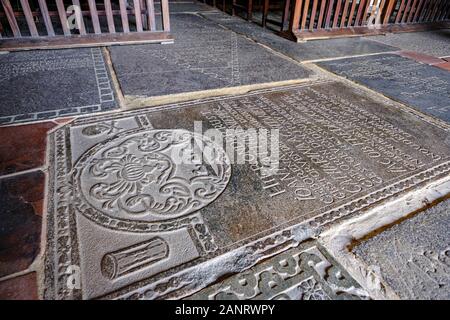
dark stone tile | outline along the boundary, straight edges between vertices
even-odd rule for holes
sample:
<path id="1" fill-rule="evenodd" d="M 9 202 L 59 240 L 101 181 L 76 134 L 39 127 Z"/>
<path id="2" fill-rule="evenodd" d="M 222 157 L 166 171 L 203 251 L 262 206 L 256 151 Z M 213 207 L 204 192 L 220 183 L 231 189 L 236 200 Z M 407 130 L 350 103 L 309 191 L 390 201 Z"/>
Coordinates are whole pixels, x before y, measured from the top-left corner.
<path id="1" fill-rule="evenodd" d="M 263 28 L 255 23 L 248 22 L 240 18 L 227 15 L 223 13 L 202 13 L 202 15 L 208 19 L 226 27 L 233 31 L 246 36 L 252 39 L 292 58 L 298 61 L 305 61 L 367 54 L 394 51 L 398 50 L 397 48 L 363 38 L 348 38 L 321 40 L 308 41 L 304 43 L 298 43 L 285 39 L 271 31 Z"/>
<path id="2" fill-rule="evenodd" d="M 0 87 L 0 118 L 3 124 L 54 118 L 64 115 L 66 110 L 75 110 L 70 114 L 80 114 L 81 107 L 96 105 L 98 110 L 114 107 L 115 103 L 109 74 L 106 68 L 102 53 L 100 48 L 83 48 L 81 49 L 49 50 L 8 53 L 10 54 L 0 55 Z M 101 93 L 99 88 L 103 85 L 107 87 L 106 91 Z"/>
<path id="3" fill-rule="evenodd" d="M 450 199 L 435 206 L 425 210 L 363 242 L 354 248 L 353 252 L 368 265 L 380 267 L 382 277 L 395 292 L 403 299 L 422 299 L 445 300 L 450 299 Z"/>
<path id="4" fill-rule="evenodd" d="M 450 73 L 434 66 L 425 65 L 401 56 L 394 54 L 383 54 L 379 55 L 346 59 L 340 60 L 322 62 L 318 64 L 337 74 L 358 82 L 382 93 L 391 98 L 409 105 L 414 108 L 425 113 L 448 122 L 450 122 Z"/>
<path id="5" fill-rule="evenodd" d="M 20 276 L 7 280 L 0 282 L 0 300 L 38 300 L 38 290 L 36 273 L 34 272 L 28 274 Z"/>
<path id="6" fill-rule="evenodd" d="M 0 179 L 0 246 L 0 277 L 10 274 L 25 270 L 34 260 L 38 254 L 40 249 L 40 245 L 41 225 L 44 196 L 45 175 L 39 171 L 9 178 Z"/>
<path id="7" fill-rule="evenodd" d="M 46 275 L 47 298 L 153 298 L 183 297 L 193 293 L 226 275 L 247 269 L 256 263 L 282 252 L 311 237 L 316 230 L 358 215 L 365 210 L 450 173 L 450 143 L 448 126 L 418 115 L 390 100 L 343 83 L 320 80 L 286 88 L 269 89 L 233 97 L 212 98 L 200 101 L 79 119 L 53 132 L 49 140 L 50 151 Z M 279 150 L 278 168 L 272 172 L 264 170 L 266 151 L 263 143 L 257 155 L 248 154 L 248 145 L 255 145 L 257 139 L 248 131 L 247 148 L 237 141 L 238 149 L 212 137 L 210 129 L 216 129 L 223 135 L 231 136 L 236 128 L 278 130 L 279 144 L 276 143 L 276 130 L 269 139 L 275 146 L 267 152 Z M 67 265 L 79 265 L 84 282 L 80 290 L 74 292 L 67 289 Z M 192 148 L 191 141 L 196 146 L 210 146 L 201 163 L 184 162 L 176 156 L 183 150 L 191 157 L 201 158 L 199 148 Z M 235 161 L 238 154 L 254 161 Z M 202 131 L 194 129 L 195 121 L 201 121 Z M 142 255 L 142 260 L 133 258 Z"/>
<path id="8" fill-rule="evenodd" d="M 0 130 L 0 175 L 10 174 L 43 166 L 45 162 L 46 142 L 47 132 L 56 126 L 56 124 L 52 122 L 44 122 L 36 124 L 15 126 L 1 127 Z"/>
<path id="9" fill-rule="evenodd" d="M 326 251 L 323 247 L 312 241 L 307 241 L 296 248 L 288 250 L 269 259 L 247 270 L 234 275 L 187 298 L 189 300 L 343 300 L 368 299 L 369 295 L 360 286 Z"/>
<path id="10" fill-rule="evenodd" d="M 401 33 L 384 35 L 371 37 L 373 39 L 381 43 L 398 47 L 404 50 L 412 51 L 436 57 L 445 57 L 450 56 L 450 29 L 443 29 L 441 30 L 437 30 L 422 32 Z"/>
<path id="11" fill-rule="evenodd" d="M 173 16 L 173 27 L 176 38 L 175 44 L 163 45 L 142 45 L 122 47 L 111 47 L 111 56 L 122 90 L 126 96 L 154 96 L 246 85 L 307 78 L 311 74 L 305 68 L 274 54 L 268 50 L 232 32 L 225 30 L 201 17 L 187 14 Z"/>
<path id="12" fill-rule="evenodd" d="M 198 1 L 170 1 L 169 4 L 169 10 L 171 14 L 191 12 L 218 11 L 214 8 L 206 4 L 202 3 Z M 159 13 L 161 10 L 160 2 L 155 2 L 155 12 Z"/>

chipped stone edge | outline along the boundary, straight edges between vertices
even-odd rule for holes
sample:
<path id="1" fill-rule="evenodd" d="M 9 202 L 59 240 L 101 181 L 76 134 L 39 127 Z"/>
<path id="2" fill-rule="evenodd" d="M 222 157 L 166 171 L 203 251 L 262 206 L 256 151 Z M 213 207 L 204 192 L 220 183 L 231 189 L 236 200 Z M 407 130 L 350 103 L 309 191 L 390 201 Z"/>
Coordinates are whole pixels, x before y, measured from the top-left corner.
<path id="1" fill-rule="evenodd" d="M 400 299 L 396 292 L 391 288 L 379 273 L 352 252 L 352 247 L 355 242 L 373 236 L 379 231 L 393 224 L 399 223 L 410 216 L 425 210 L 429 205 L 441 201 L 450 195 L 450 174 L 440 179 L 432 182 L 421 188 L 402 195 L 382 205 L 369 210 L 364 214 L 355 218 L 346 221 L 335 227 L 328 229 L 319 236 L 319 241 L 332 256 L 374 299 Z"/>

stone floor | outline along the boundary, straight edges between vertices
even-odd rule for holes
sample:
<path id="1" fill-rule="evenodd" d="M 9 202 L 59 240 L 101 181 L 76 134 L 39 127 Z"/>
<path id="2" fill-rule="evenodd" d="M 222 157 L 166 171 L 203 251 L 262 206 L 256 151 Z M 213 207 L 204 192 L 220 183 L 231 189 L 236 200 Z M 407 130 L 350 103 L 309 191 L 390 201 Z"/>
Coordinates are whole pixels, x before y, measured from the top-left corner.
<path id="1" fill-rule="evenodd" d="M 0 56 L 0 124 L 0 299 L 272 299 L 313 300 L 346 299 L 449 299 L 450 285 L 450 219 L 450 67 L 447 31 L 292 43 L 253 23 L 226 15 L 200 3 L 179 1 L 171 3 L 174 44 L 10 53 Z M 219 144 L 219 137 L 236 137 L 230 144 Z M 251 149 L 262 141 L 270 142 L 267 149 Z M 179 155 L 187 153 L 188 159 L 179 163 Z M 210 152 L 203 155 L 199 146 Z"/>

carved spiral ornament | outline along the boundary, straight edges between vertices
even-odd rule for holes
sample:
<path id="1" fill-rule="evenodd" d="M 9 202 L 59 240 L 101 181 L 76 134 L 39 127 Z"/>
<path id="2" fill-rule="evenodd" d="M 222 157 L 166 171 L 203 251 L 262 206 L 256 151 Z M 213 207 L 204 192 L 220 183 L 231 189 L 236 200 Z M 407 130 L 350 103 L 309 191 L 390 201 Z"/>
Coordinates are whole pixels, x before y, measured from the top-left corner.
<path id="1" fill-rule="evenodd" d="M 81 212 L 97 222 L 112 228 L 123 223 L 128 224 L 131 228 L 146 229 L 145 224 L 171 220 L 189 215 L 212 202 L 224 191 L 231 175 L 231 163 L 223 148 L 205 136 L 184 130 L 148 130 L 135 133 L 119 134 L 112 139 L 101 142 L 85 153 L 75 165 L 77 169 L 76 188 L 82 197 Z"/>

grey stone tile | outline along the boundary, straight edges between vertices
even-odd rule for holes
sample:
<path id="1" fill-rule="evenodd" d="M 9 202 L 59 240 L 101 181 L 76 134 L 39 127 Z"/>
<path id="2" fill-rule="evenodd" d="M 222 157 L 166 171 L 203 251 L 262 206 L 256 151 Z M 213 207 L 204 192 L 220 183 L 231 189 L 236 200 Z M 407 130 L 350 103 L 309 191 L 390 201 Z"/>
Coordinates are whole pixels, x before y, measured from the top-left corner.
<path id="1" fill-rule="evenodd" d="M 345 59 L 341 60 L 321 62 L 320 65 L 337 74 L 360 83 L 384 94 L 398 101 L 405 103 L 418 110 L 450 123 L 450 73 L 446 70 L 420 63 L 410 59 L 394 54 L 383 54 L 379 55 Z"/>
<path id="2" fill-rule="evenodd" d="M 158 96 L 179 93 L 237 86 L 307 78 L 312 74 L 307 69 L 277 55 L 251 41 L 222 28 L 199 16 L 187 14 L 179 14 L 172 18 L 174 33 L 176 39 L 174 44 L 166 45 L 144 45 L 110 48 L 113 63 L 122 89 L 125 95 L 134 96 Z"/>
<path id="3" fill-rule="evenodd" d="M 78 119 L 57 130 L 50 136 L 48 222 L 46 269 L 46 298 L 150 298 L 184 297 L 197 291 L 227 273 L 246 270 L 258 261 L 286 250 L 310 237 L 316 229 L 355 215 L 378 202 L 449 172 L 450 148 L 447 126 L 430 123 L 390 101 L 338 82 L 318 81 L 286 88 L 269 89 L 235 97 L 217 98 L 138 111 Z M 253 145 L 259 139 L 249 135 L 246 147 L 237 141 L 237 149 L 228 147 L 217 140 L 218 132 L 229 136 L 233 133 L 226 129 L 277 129 L 280 143 L 276 144 L 277 130 L 269 139 L 276 146 L 268 153 L 280 151 L 278 170 L 267 172 L 267 155 L 263 147 L 255 157 L 255 162 L 237 162 L 237 156 L 248 154 L 248 144 Z M 78 291 L 67 288 L 67 267 L 71 265 L 80 266 L 84 282 Z M 197 147 L 192 148 L 192 142 L 209 150 L 200 163 L 190 161 L 178 162 L 182 150 L 195 160 L 202 155 Z M 202 131 L 194 130 L 195 121 L 201 121 Z"/>
<path id="4" fill-rule="evenodd" d="M 201 13 L 204 17 L 236 32 L 252 39 L 292 58 L 298 61 L 306 61 L 368 54 L 392 51 L 397 51 L 397 48 L 363 38 L 348 38 L 321 40 L 308 41 L 304 43 L 298 43 L 285 39 L 271 31 L 263 28 L 255 23 L 248 22 L 240 18 L 227 15 L 223 13 Z"/>
<path id="5" fill-rule="evenodd" d="M 437 57 L 450 57 L 450 29 L 441 29 L 443 30 L 438 30 L 423 32 L 388 34 L 384 36 L 375 36 L 369 38 L 385 44 L 398 47 L 404 50 L 413 51 L 426 54 Z"/>
<path id="6" fill-rule="evenodd" d="M 379 267 L 383 278 L 394 291 L 403 299 L 450 299 L 450 200 L 447 200 L 431 208 L 427 209 L 365 241 L 354 248 L 353 253 L 362 259 L 366 264 Z"/>
<path id="7" fill-rule="evenodd" d="M 313 241 L 307 241 L 296 248 L 291 249 L 236 275 L 230 277 L 189 297 L 188 300 L 341 300 L 368 299 L 369 295 L 339 266 L 322 247 Z"/>
<path id="8" fill-rule="evenodd" d="M 0 55 L 0 123 L 5 124 L 46 119 L 113 109 L 116 105 L 114 93 L 110 81 L 110 75 L 106 68 L 103 56 L 100 48 L 88 48 L 82 49 L 48 50 L 39 51 L 17 52 Z"/>

